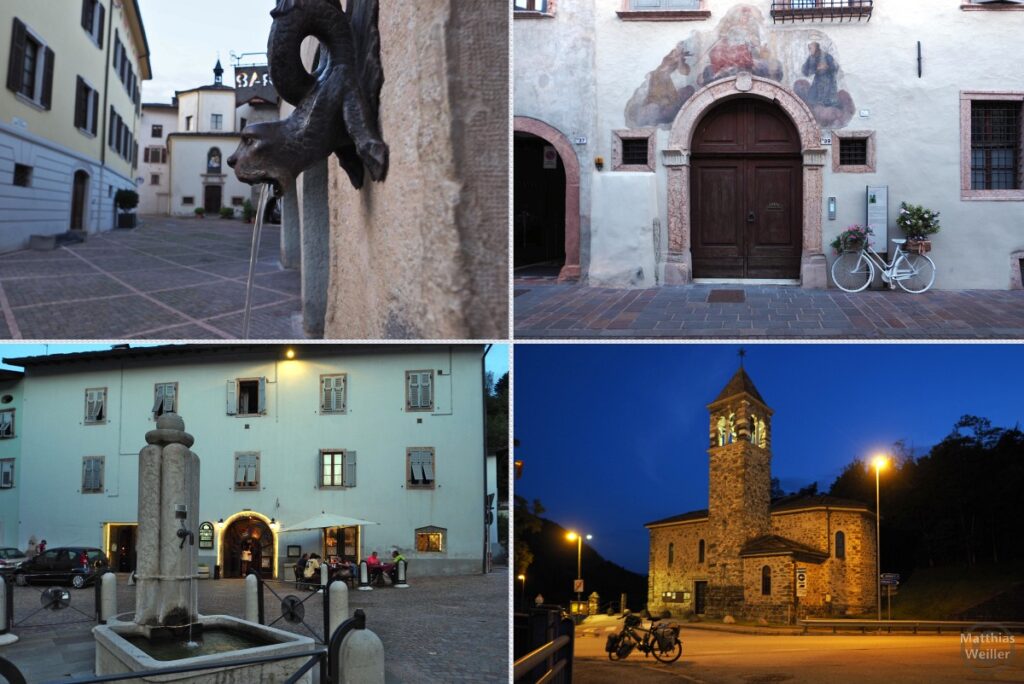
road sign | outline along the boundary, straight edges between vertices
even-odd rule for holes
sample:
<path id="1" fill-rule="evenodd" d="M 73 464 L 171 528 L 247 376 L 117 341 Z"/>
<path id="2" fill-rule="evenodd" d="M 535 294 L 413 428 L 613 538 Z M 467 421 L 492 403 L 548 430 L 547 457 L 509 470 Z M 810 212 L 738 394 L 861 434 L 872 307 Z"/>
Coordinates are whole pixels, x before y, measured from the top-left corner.
<path id="1" fill-rule="evenodd" d="M 880 583 L 885 586 L 896 586 L 899 584 L 900 576 L 898 573 L 882 573 L 880 576 Z"/>
<path id="2" fill-rule="evenodd" d="M 796 568 L 796 595 L 799 597 L 805 596 L 807 591 L 807 568 Z"/>
<path id="3" fill-rule="evenodd" d="M 584 593 L 584 581 L 581 579 L 575 579 L 574 582 L 574 587 L 573 591 L 576 593 Z"/>

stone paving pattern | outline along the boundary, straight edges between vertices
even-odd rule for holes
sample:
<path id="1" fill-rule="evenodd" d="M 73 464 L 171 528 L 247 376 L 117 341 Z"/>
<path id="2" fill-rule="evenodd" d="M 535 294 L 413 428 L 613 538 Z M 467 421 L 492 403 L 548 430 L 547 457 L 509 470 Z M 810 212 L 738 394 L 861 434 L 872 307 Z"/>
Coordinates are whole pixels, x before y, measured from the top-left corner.
<path id="1" fill-rule="evenodd" d="M 837 290 L 805 290 L 792 286 L 747 286 L 694 284 L 686 286 L 665 286 L 657 289 L 627 290 L 547 283 L 537 280 L 517 280 L 514 287 L 515 338 L 812 338 L 891 339 L 937 338 L 944 339 L 1024 338 L 1024 291 L 931 291 L 920 295 L 884 290 L 850 294 Z M 708 303 L 711 290 L 742 290 L 746 297 L 744 303 Z"/>
<path id="2" fill-rule="evenodd" d="M 508 568 L 498 567 L 488 575 L 419 578 L 409 575 L 410 589 L 378 588 L 369 592 L 349 591 L 350 612 L 360 607 L 367 615 L 367 628 L 378 634 L 385 648 L 386 683 L 429 682 L 509 682 L 508 601 Z M 30 618 L 29 614 L 39 608 L 42 586 L 14 587 L 16 644 L 0 647 L 0 655 L 16 664 L 30 683 L 93 675 L 95 649 L 90 629 L 96 624 L 77 611 L 94 614 L 94 588 L 72 591 L 71 607 L 56 613 L 45 610 Z M 200 613 L 244 616 L 244 583 L 241 579 L 198 581 Z M 135 602 L 135 586 L 127 586 L 127 574 L 118 574 L 118 612 L 132 612 Z M 322 597 L 315 595 L 305 602 L 305 622 L 319 634 L 322 629 Z M 310 592 L 296 588 L 289 582 L 268 582 L 279 595 L 310 596 Z M 267 623 L 280 615 L 278 600 L 266 590 L 265 607 Z M 309 632 L 302 624 L 294 625 L 281 620 L 273 626 L 310 636 Z"/>
<path id="3" fill-rule="evenodd" d="M 237 339 L 240 335 L 251 246 L 252 227 L 237 220 L 144 217 L 139 228 L 90 235 L 86 242 L 62 247 L 53 251 L 23 251 L 0 255 L 0 339 Z M 299 270 L 284 270 L 280 264 L 280 227 L 264 225 L 258 262 L 250 339 L 302 339 Z"/>

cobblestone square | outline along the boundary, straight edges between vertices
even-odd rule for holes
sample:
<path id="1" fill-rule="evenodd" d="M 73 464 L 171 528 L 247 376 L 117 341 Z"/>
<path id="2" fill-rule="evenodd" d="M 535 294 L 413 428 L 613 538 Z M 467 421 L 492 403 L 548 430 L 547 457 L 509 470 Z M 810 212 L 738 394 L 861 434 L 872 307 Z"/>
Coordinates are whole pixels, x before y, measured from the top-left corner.
<path id="1" fill-rule="evenodd" d="M 250 250 L 252 227 L 239 221 L 186 219 L 151 216 L 142 218 L 138 228 L 90 235 L 85 243 L 64 246 L 52 251 L 22 251 L 0 255 L 0 334 L 9 339 L 234 339 L 240 337 Z M 280 263 L 280 226 L 264 226 L 259 257 L 250 339 L 304 339 L 301 326 L 300 271 L 283 269 Z"/>
<path id="2" fill-rule="evenodd" d="M 372 591 L 348 591 L 350 611 L 364 609 L 368 627 L 382 639 L 385 653 L 386 683 L 395 684 L 410 682 L 507 682 L 509 677 L 508 650 L 508 568 L 500 567 L 486 575 L 417 578 L 410 574 L 410 589 L 378 588 Z M 30 683 L 92 675 L 95 651 L 91 634 L 94 599 L 94 589 L 71 590 L 71 606 L 58 613 L 45 610 L 29 617 L 40 608 L 41 586 L 15 587 L 15 644 L 0 647 L 0 655 L 16 664 Z M 244 617 L 244 580 L 237 579 L 198 582 L 198 601 L 201 615 L 224 614 Z M 305 603 L 305 621 L 318 635 L 322 630 L 322 598 L 314 594 Z M 135 601 L 135 587 L 127 585 L 127 574 L 118 574 L 118 612 L 132 612 Z M 311 593 L 294 587 L 292 582 L 276 581 L 267 583 L 278 595 L 305 598 Z M 280 617 L 280 604 L 268 588 L 265 592 L 265 612 L 267 624 Z M 311 637 L 306 626 L 278 620 L 273 626 Z"/>

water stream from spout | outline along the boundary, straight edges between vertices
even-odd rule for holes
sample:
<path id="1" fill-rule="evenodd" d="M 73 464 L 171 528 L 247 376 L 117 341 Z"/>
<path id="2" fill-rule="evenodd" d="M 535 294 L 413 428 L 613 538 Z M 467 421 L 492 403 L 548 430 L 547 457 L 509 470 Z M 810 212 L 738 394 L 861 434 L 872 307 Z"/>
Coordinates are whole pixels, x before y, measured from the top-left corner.
<path id="1" fill-rule="evenodd" d="M 195 579 L 194 575 L 190 570 L 189 585 L 189 613 L 188 640 L 186 644 L 186 648 L 191 649 L 195 649 L 199 648 L 199 644 L 193 640 L 193 624 L 198 617 L 197 602 L 197 594 L 194 594 L 194 585 Z"/>
<path id="2" fill-rule="evenodd" d="M 264 219 L 264 215 L 270 196 L 271 184 L 265 183 L 261 187 L 253 230 L 249 268 L 247 281 L 246 294 L 242 330 L 242 339 L 249 339 L 250 333 L 251 312 L 253 300 L 255 272 L 259 254 L 261 235 Z"/>

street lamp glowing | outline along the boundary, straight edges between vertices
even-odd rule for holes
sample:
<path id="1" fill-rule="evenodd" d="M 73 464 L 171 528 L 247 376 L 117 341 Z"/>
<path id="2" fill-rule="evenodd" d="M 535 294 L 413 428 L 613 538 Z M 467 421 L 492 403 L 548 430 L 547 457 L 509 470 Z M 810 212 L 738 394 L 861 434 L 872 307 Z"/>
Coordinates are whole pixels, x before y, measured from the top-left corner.
<path id="1" fill-rule="evenodd" d="M 889 463 L 889 460 L 887 456 L 881 454 L 875 456 L 872 461 L 872 466 L 878 471 L 882 470 L 888 467 Z"/>
<path id="2" fill-rule="evenodd" d="M 881 553 L 880 544 L 880 472 L 886 468 L 889 464 L 889 458 L 884 454 L 878 454 L 871 461 L 876 473 L 876 587 L 877 609 L 877 619 L 881 621 L 881 576 L 880 572 L 881 566 L 880 557 Z"/>
<path id="3" fill-rule="evenodd" d="M 574 531 L 569 531 L 566 535 L 566 539 L 571 542 L 576 540 L 577 544 L 577 580 L 582 580 L 581 564 L 582 562 L 582 543 L 585 536 Z M 588 541 L 594 537 L 590 534 L 586 534 L 585 537 Z M 580 592 L 577 592 L 577 604 L 580 600 Z"/>
<path id="4" fill-rule="evenodd" d="M 295 358 L 295 353 L 294 349 L 288 349 L 285 354 L 286 358 L 290 360 Z"/>
<path id="5" fill-rule="evenodd" d="M 521 574 L 520 573 L 517 577 L 517 579 L 521 581 L 525 581 L 526 578 L 525 575 Z"/>
<path id="6" fill-rule="evenodd" d="M 566 536 L 567 540 L 572 541 L 576 541 L 579 535 L 572 531 L 569 531 Z"/>

